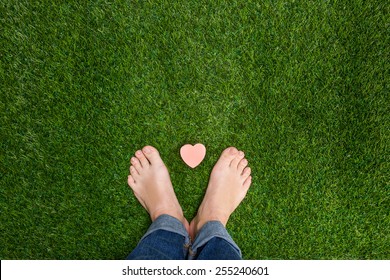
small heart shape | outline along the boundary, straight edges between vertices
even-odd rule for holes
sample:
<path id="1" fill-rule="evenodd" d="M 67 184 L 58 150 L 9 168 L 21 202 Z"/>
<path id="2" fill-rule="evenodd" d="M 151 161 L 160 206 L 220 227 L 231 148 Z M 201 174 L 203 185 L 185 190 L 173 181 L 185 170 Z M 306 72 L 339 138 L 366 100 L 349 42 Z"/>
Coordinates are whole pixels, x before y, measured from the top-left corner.
<path id="1" fill-rule="evenodd" d="M 186 144 L 180 148 L 180 154 L 183 160 L 186 164 L 192 168 L 194 168 L 200 164 L 203 160 L 206 154 L 206 149 L 204 145 L 199 143 L 193 146 L 190 144 Z"/>

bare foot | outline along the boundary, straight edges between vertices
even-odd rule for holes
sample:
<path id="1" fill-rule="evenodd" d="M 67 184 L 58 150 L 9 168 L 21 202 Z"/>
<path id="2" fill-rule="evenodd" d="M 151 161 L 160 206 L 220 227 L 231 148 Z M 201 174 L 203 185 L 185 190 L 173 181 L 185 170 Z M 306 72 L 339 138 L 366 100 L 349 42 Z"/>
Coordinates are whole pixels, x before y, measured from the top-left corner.
<path id="1" fill-rule="evenodd" d="M 231 147 L 224 150 L 214 167 L 211 173 L 207 191 L 196 216 L 191 222 L 190 227 L 190 235 L 193 241 L 203 225 L 209 221 L 220 221 L 225 227 L 230 216 L 244 198 L 250 186 L 252 177 L 250 175 L 251 172 L 250 167 L 247 167 L 248 162 L 244 157 L 244 153 L 233 147 Z"/>
<path id="2" fill-rule="evenodd" d="M 163 214 L 167 214 L 180 220 L 184 225 L 188 232 L 189 228 L 188 221 L 184 218 L 183 213 L 173 189 L 169 174 L 167 169 L 161 158 L 157 149 L 151 146 L 145 146 L 142 150 L 138 150 L 131 159 L 130 174 L 128 177 L 128 183 L 137 198 L 141 204 L 148 212 L 152 220 L 153 221 L 161 215 Z"/>

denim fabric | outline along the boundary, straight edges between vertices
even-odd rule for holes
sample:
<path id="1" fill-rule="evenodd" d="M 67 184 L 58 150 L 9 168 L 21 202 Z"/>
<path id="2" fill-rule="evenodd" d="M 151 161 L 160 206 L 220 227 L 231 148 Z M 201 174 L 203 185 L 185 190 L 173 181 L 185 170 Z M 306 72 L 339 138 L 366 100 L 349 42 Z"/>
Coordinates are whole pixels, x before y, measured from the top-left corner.
<path id="1" fill-rule="evenodd" d="M 190 243 L 190 238 L 183 224 L 177 219 L 168 215 L 161 215 L 154 221 L 135 249 L 127 258 L 130 260 L 142 259 L 157 260 L 184 260 L 188 259 L 195 260 L 206 260 L 237 259 L 241 259 L 241 252 L 239 248 L 234 242 L 222 224 L 217 221 L 210 221 L 203 226 L 196 237 L 193 244 Z"/>
<path id="2" fill-rule="evenodd" d="M 170 231 L 164 230 L 156 230 L 149 234 L 148 236 L 144 237 L 133 251 L 127 258 L 129 260 L 183 260 L 187 259 L 188 251 L 188 246 L 186 248 L 185 237 L 179 234 Z"/>
<path id="3" fill-rule="evenodd" d="M 137 246 L 126 259 L 133 260 L 183 260 L 187 259 L 188 251 L 190 244 L 190 238 L 183 224 L 177 219 L 168 215 L 161 215 L 151 225 Z"/>
<path id="4" fill-rule="evenodd" d="M 241 259 L 241 252 L 239 248 L 233 240 L 221 222 L 217 221 L 209 221 L 201 228 L 196 237 L 189 251 L 189 259 L 206 259 L 210 260 L 212 259 L 216 260 L 227 259 Z"/>
<path id="5" fill-rule="evenodd" d="M 225 239 L 217 237 L 212 237 L 204 246 L 197 248 L 197 252 L 194 256 L 190 255 L 189 259 L 200 260 L 242 260 L 241 256 L 240 251 L 235 248 L 232 244 Z"/>

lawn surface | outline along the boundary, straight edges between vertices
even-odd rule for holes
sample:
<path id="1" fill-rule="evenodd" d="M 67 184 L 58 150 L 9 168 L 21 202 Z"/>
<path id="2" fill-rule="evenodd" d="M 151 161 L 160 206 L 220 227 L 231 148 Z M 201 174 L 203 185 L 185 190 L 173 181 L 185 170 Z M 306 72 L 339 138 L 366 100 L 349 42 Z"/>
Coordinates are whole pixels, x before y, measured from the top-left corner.
<path id="1" fill-rule="evenodd" d="M 389 72 L 390 34 L 389 6 L 383 0 L 320 1 L 293 0 L 237 1 L 29 1 L 0 0 L 0 259 L 124 259 L 135 246 L 150 224 L 150 219 L 127 186 L 129 160 L 136 150 L 149 143 L 158 149 L 169 170 L 174 187 L 187 219 L 193 218 L 205 192 L 210 172 L 223 149 L 233 145 L 244 151 L 252 169 L 253 183 L 243 203 L 231 217 L 227 229 L 247 259 L 390 259 L 389 110 Z M 180 160 L 179 149 L 186 143 L 203 143 L 207 148 L 206 158 L 198 168 L 190 169 Z"/>

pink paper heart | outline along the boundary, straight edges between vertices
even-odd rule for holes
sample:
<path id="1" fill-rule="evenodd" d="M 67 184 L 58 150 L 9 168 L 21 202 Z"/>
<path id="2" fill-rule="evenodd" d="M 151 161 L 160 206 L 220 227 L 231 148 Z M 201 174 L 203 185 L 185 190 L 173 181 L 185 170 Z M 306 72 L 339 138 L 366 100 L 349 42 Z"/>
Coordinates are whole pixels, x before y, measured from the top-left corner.
<path id="1" fill-rule="evenodd" d="M 191 144 L 187 144 L 181 147 L 180 152 L 180 154 L 183 160 L 186 164 L 192 168 L 194 168 L 200 164 L 203 160 L 206 154 L 206 149 L 204 145 L 199 143 L 193 146 Z"/>

